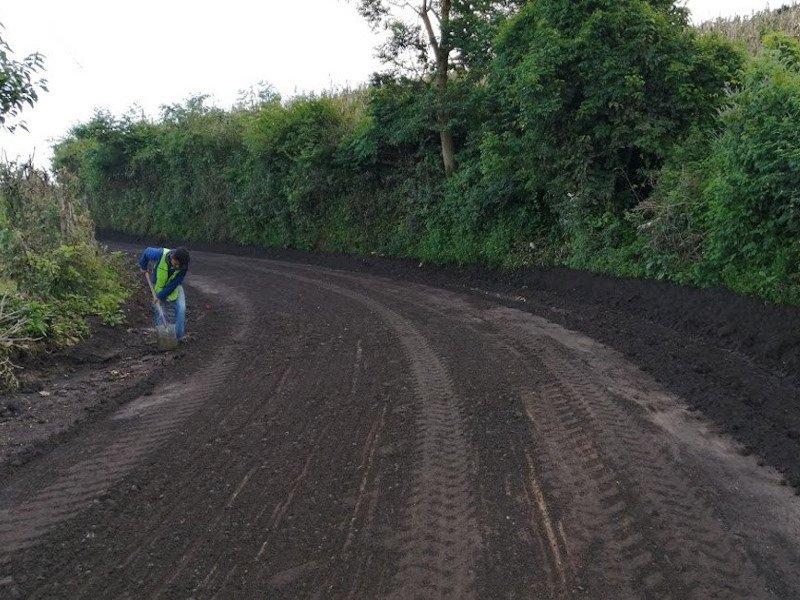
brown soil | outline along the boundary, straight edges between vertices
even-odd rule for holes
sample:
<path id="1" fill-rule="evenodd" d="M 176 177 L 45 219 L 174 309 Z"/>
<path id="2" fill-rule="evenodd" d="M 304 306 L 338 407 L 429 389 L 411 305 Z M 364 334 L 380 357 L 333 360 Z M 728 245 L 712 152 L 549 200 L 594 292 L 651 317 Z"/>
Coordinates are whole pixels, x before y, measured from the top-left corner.
<path id="1" fill-rule="evenodd" d="M 150 320 L 147 316 L 147 296 L 141 291 L 128 300 L 124 308 L 126 318 L 124 324 L 116 327 L 105 326 L 96 319 L 90 321 L 91 337 L 61 351 L 50 351 L 20 361 L 22 369 L 18 371 L 19 390 L 2 396 L 0 402 L 0 464 L 7 471 L 46 451 L 65 439 L 71 430 L 95 413 L 107 411 L 117 405 L 146 391 L 148 384 L 148 374 L 161 367 L 167 358 L 155 352 Z"/>
<path id="2" fill-rule="evenodd" d="M 150 393 L 165 369 L 184 358 L 185 349 L 166 354 L 158 350 L 150 310 L 150 297 L 147 289 L 141 285 L 124 304 L 125 321 L 119 326 L 104 325 L 98 318 L 90 318 L 91 336 L 60 351 L 49 351 L 17 361 L 19 389 L 0 395 L 0 477 L 5 477 L 34 457 L 45 454 L 68 439 L 88 420 L 101 418 L 131 399 Z M 191 317 L 200 325 L 211 310 L 210 304 L 201 301 L 194 306 Z M 128 252 L 131 264 L 138 258 L 133 252 Z"/>
<path id="3" fill-rule="evenodd" d="M 789 484 L 800 490 L 799 311 L 717 291 L 690 290 L 658 282 L 627 281 L 563 270 L 531 271 L 510 276 L 480 269 L 439 269 L 375 257 L 368 259 L 211 245 L 194 247 L 189 287 L 191 341 L 176 354 L 155 353 L 144 292 L 129 307 L 131 319 L 123 328 L 107 329 L 56 359 L 31 366 L 23 392 L 10 399 L 18 408 L 3 415 L 5 463 L 0 490 L 0 597 L 485 598 L 794 597 L 800 594 L 800 505 Z"/>

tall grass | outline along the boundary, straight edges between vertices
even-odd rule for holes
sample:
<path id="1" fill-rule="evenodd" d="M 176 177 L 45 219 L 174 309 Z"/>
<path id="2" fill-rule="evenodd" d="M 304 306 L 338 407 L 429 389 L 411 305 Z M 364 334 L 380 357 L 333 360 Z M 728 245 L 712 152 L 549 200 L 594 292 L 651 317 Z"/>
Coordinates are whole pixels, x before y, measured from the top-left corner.
<path id="1" fill-rule="evenodd" d="M 714 32 L 729 40 L 745 44 L 749 51 L 753 54 L 757 54 L 762 48 L 762 36 L 765 32 L 778 31 L 800 39 L 800 5 L 793 3 L 789 5 L 784 5 L 776 9 L 760 11 L 748 16 L 737 16 L 730 18 L 719 18 L 699 24 L 698 29 L 703 32 Z"/>
<path id="2" fill-rule="evenodd" d="M 94 224 L 83 201 L 76 195 L 74 182 L 64 173 L 58 181 L 29 164 L 0 163 L 0 392 L 15 387 L 18 358 L 28 354 L 58 348 L 74 343 L 89 333 L 88 315 L 96 315 L 109 324 L 120 323 L 124 317 L 119 306 L 128 294 L 123 283 L 121 258 L 107 256 L 94 239 Z"/>

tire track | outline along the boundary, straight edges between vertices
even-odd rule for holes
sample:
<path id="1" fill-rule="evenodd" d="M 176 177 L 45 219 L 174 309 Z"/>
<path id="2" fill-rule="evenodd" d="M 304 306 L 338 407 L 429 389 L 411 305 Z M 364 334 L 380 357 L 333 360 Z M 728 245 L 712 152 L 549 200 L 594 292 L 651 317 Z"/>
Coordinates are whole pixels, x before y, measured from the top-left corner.
<path id="1" fill-rule="evenodd" d="M 399 340 L 412 372 L 415 395 L 418 400 L 416 454 L 412 495 L 408 502 L 405 531 L 398 536 L 399 551 L 404 556 L 392 581 L 390 598 L 431 598 L 450 597 L 467 599 L 475 596 L 475 570 L 481 542 L 475 515 L 476 503 L 472 489 L 472 468 L 465 431 L 463 411 L 447 371 L 424 337 L 403 317 L 372 298 L 331 283 L 285 271 L 258 267 L 261 271 L 315 285 L 363 305 L 380 316 L 393 330 Z"/>
<path id="2" fill-rule="evenodd" d="M 38 513 L 44 512 L 48 521 L 48 528 L 40 532 L 40 537 L 52 530 L 52 526 L 75 516 L 120 480 L 146 456 L 166 442 L 202 404 L 214 396 L 227 381 L 227 373 L 233 369 L 239 349 L 229 343 L 228 348 L 217 354 L 192 386 L 181 388 L 175 383 L 169 383 L 156 389 L 152 395 L 141 397 L 121 408 L 109 418 L 102 428 L 84 442 L 65 448 L 66 453 L 46 466 L 50 472 L 81 473 L 76 481 L 71 483 L 57 475 L 55 483 L 44 487 L 44 491 L 34 492 L 33 510 Z M 238 307 L 238 317 L 232 330 L 231 343 L 240 344 L 252 317 L 248 302 L 231 294 L 229 289 L 219 284 L 213 289 L 205 278 L 194 276 L 193 287 L 201 287 L 206 294 L 222 294 Z M 14 495 L 5 494 L 4 504 L 12 506 L 12 513 L 24 509 L 26 502 L 19 502 L 31 488 L 36 489 L 38 474 L 32 474 L 33 484 L 18 485 Z M 76 502 L 72 510 L 66 511 L 52 508 L 77 494 L 76 489 L 83 490 L 84 502 Z M 97 475 L 102 482 L 93 494 L 82 474 L 86 472 Z M 31 594 L 31 598 L 50 597 L 54 590 L 47 582 Z M 55 580 L 71 571 L 69 564 L 49 574 L 47 581 Z M 103 556 L 95 556 L 87 565 L 100 565 L 104 560 Z M 153 529 L 145 525 L 142 529 L 141 540 Z M 84 455 L 94 456 L 94 459 L 75 459 Z M 195 396 L 191 393 L 196 387 L 201 389 Z M 29 546 L 39 542 L 35 538 Z M 125 561 L 116 568 L 124 568 Z M 142 550 L 140 545 L 133 554 Z M 118 581 L 113 577 L 105 581 Z M 160 509 L 156 514 L 164 514 Z"/>
<path id="3" fill-rule="evenodd" d="M 379 279 L 381 286 L 356 276 L 332 272 L 325 273 L 332 278 L 345 280 L 394 303 L 403 305 L 414 311 L 421 309 L 440 318 L 454 321 L 458 328 L 469 331 L 473 339 L 467 343 L 495 356 L 507 357 L 498 361 L 497 368 L 509 372 L 527 372 L 529 366 L 525 361 L 526 354 L 507 344 L 501 336 L 500 329 L 477 313 L 462 300 L 444 301 L 437 294 L 445 293 L 420 286 L 395 287 L 392 281 Z M 527 520 L 531 539 L 537 545 L 538 551 L 531 548 L 531 553 L 536 555 L 536 567 L 540 572 L 539 579 L 547 579 L 548 596 L 554 598 L 571 597 L 578 583 L 569 554 L 562 521 L 551 516 L 549 499 L 539 482 L 538 470 L 528 449 L 513 446 L 514 453 L 519 455 L 522 478 L 518 485 L 526 491 L 525 509 L 530 513 Z M 625 574 L 623 573 L 615 586 L 610 586 L 615 590 L 625 589 Z M 608 519 L 608 530 L 614 530 L 615 537 L 624 538 L 615 530 L 616 524 L 615 519 Z M 617 566 L 609 563 L 609 572 L 613 572 Z M 495 505 L 497 500 L 489 498 L 489 505 Z M 503 568 L 498 564 L 486 568 Z M 478 463 L 477 455 L 473 462 Z M 602 511 L 598 505 L 598 514 Z"/>
<path id="4" fill-rule="evenodd" d="M 577 408 L 575 399 L 559 385 L 549 382 L 535 392 L 523 390 L 521 394 L 532 427 L 539 460 L 548 466 L 541 468 L 550 493 L 558 498 L 562 514 L 561 519 L 575 548 L 572 560 L 588 569 L 580 578 L 592 580 L 589 588 L 624 597 L 652 597 L 668 575 L 665 565 L 658 561 L 639 532 L 646 526 L 622 492 L 619 478 L 604 450 L 584 428 L 583 422 L 589 417 Z"/>
<path id="5" fill-rule="evenodd" d="M 116 568 L 120 573 L 129 571 L 140 556 L 155 547 L 174 523 L 180 522 L 180 513 L 191 500 L 194 490 L 192 486 L 182 486 L 171 504 L 162 504 L 147 516 L 147 521 L 141 523 L 129 545 L 129 550 L 124 552 L 119 556 Z M 253 406 L 243 403 L 221 404 L 206 426 L 202 426 L 193 432 L 194 438 L 200 440 L 208 437 L 215 438 L 214 429 L 236 422 L 234 433 L 249 425 L 259 413 L 269 409 L 269 402 L 259 402 Z M 211 470 L 221 468 L 226 459 L 217 455 L 212 462 L 208 462 L 208 448 L 204 444 L 185 455 L 185 464 L 189 465 L 196 461 L 204 461 Z M 117 597 L 128 593 L 119 587 L 125 581 L 120 578 L 111 578 L 102 580 L 103 593 L 102 597 Z M 245 333 L 249 333 L 251 318 L 250 304 L 240 298 L 237 302 L 241 315 L 243 309 L 248 309 L 247 318 L 242 327 L 235 332 L 234 340 L 240 343 Z M 291 372 L 291 368 L 286 368 L 276 375 L 272 395 L 280 395 Z M 97 579 L 91 579 L 76 591 L 76 595 L 80 597 L 97 594 Z M 87 565 L 95 571 L 106 559 L 101 555 L 95 556 Z M 64 570 L 47 578 L 57 582 L 62 575 L 66 576 L 69 570 L 69 565 Z M 239 294 L 232 294 L 230 289 L 224 288 L 224 296 L 236 299 Z M 166 480 L 165 486 L 153 493 L 168 492 L 170 480 Z M 45 585 L 36 593 L 47 594 L 51 586 Z M 131 411 L 130 405 L 121 412 L 139 413 L 138 409 Z M 140 400 L 149 403 L 153 402 L 146 397 Z M 242 374 L 246 375 L 249 371 L 245 368 Z M 173 388 L 175 384 L 169 384 L 169 389 Z M 204 289 L 208 293 L 214 290 Z M 134 433 L 126 437 L 135 437 Z M 237 365 L 242 366 L 241 360 Z"/>
<path id="6" fill-rule="evenodd" d="M 595 434 L 602 438 L 613 455 L 619 473 L 624 476 L 629 490 L 635 494 L 641 506 L 651 515 L 658 515 L 659 527 L 654 530 L 669 561 L 677 571 L 675 578 L 683 582 L 689 597 L 707 598 L 709 594 L 723 594 L 730 598 L 753 598 L 755 589 L 761 588 L 752 563 L 730 543 L 727 532 L 720 527 L 711 507 L 704 502 L 700 493 L 689 482 L 685 473 L 680 472 L 664 456 L 669 454 L 652 443 L 652 437 L 611 394 L 595 385 L 569 362 L 548 357 L 546 361 L 547 366 L 562 385 L 569 389 L 597 426 Z"/>
<path id="7" fill-rule="evenodd" d="M 168 504 L 153 513 L 146 524 L 141 523 L 140 532 L 130 545 L 132 549 L 119 564 L 119 569 L 128 569 L 141 554 L 156 546 L 165 534 L 164 528 L 166 523 L 178 522 L 177 516 L 182 512 L 194 493 L 190 486 L 185 486 L 181 495 Z M 211 419 L 214 424 L 223 424 L 235 418 L 243 424 L 237 430 L 249 423 L 267 409 L 269 402 L 257 403 L 255 410 L 246 410 L 246 405 L 239 404 L 219 410 L 216 419 Z M 291 373 L 291 368 L 287 367 L 282 372 L 268 397 L 279 397 L 283 394 L 287 379 Z M 213 460 L 205 460 L 208 470 L 213 471 L 223 468 L 234 468 L 227 457 L 216 454 Z M 208 450 L 203 446 L 186 456 L 186 462 L 191 463 L 208 455 Z M 106 597 L 113 597 L 113 582 L 111 587 L 105 589 Z M 198 431 L 196 435 L 197 439 L 203 439 L 203 431 Z M 89 582 L 81 592 L 85 592 L 94 582 Z"/>
<path id="8" fill-rule="evenodd" d="M 231 474 L 245 472 L 230 495 L 220 497 L 219 502 L 225 501 L 216 508 L 216 513 L 202 530 L 202 534 L 187 539 L 177 552 L 179 556 L 176 567 L 159 581 L 151 582 L 158 586 L 149 594 L 154 600 L 169 592 L 188 566 L 197 566 L 200 556 L 207 556 L 211 549 L 210 540 L 221 539 L 220 531 L 235 512 L 231 511 L 235 502 L 248 485 L 257 485 L 258 473 L 265 466 L 257 457 L 240 457 L 232 460 L 230 456 L 224 452 L 217 452 L 211 461 L 207 461 L 209 472 L 216 473 L 225 471 Z M 249 410 L 247 404 L 239 402 L 236 412 L 241 414 L 228 414 L 222 422 L 234 422 L 227 437 L 235 439 L 239 432 L 272 411 L 281 398 L 286 395 L 288 382 L 292 371 L 291 367 L 286 367 L 271 393 L 266 395 L 264 401 L 254 403 L 253 408 Z M 219 567 L 221 558 L 225 553 L 224 549 L 217 553 L 208 576 L 199 585 L 194 588 L 194 592 L 201 590 L 206 582 Z M 166 520 L 160 517 L 154 524 L 155 535 L 150 541 L 150 546 L 156 543 L 165 533 L 158 529 Z M 185 501 L 176 501 L 172 503 L 173 508 L 185 510 L 186 502 L 191 502 L 188 495 Z M 194 455 L 199 458 L 202 453 L 202 449 Z"/>
<path id="9" fill-rule="evenodd" d="M 441 298 L 433 297 L 432 290 L 410 286 L 414 293 L 409 294 L 409 288 L 395 288 L 391 282 L 381 280 L 382 285 L 369 284 L 357 276 L 330 272 L 325 273 L 332 278 L 346 280 L 396 303 L 433 313 L 439 317 L 455 321 L 459 327 L 464 327 L 482 342 L 476 345 L 511 356 L 506 366 L 509 371 L 528 372 L 531 366 L 526 362 L 527 352 L 521 352 L 501 339 L 501 329 L 493 325 L 461 300 L 454 302 L 441 302 Z M 548 581 L 551 597 L 570 597 L 577 581 L 567 547 L 562 519 L 551 519 L 546 494 L 537 483 L 536 468 L 529 452 L 523 450 L 521 467 L 528 471 L 529 477 L 521 483 L 527 491 L 531 537 L 539 541 L 543 563 L 539 565 Z M 641 551 L 630 541 L 637 539 L 630 521 L 619 524 L 619 507 L 605 518 L 604 539 L 627 549 L 626 557 L 634 564 L 642 562 Z M 624 569 L 620 572 L 618 565 L 610 559 L 603 570 L 609 573 L 619 572 L 618 578 L 605 576 L 605 588 L 615 592 L 629 590 L 629 575 Z M 437 565 L 427 566 L 420 560 L 421 569 L 413 575 L 416 580 L 431 581 Z M 585 494 L 588 499 L 595 499 L 597 491 L 591 481 L 583 481 Z M 567 447 L 576 439 L 572 434 L 562 440 L 553 434 L 557 446 Z M 596 519 L 593 524 L 599 523 L 601 515 L 608 511 L 596 502 L 592 507 Z M 430 421 L 442 424 L 452 431 L 455 425 L 439 417 Z M 547 468 L 564 460 L 560 453 L 555 453 Z M 442 498 L 426 498 L 427 505 L 437 506 L 442 503 Z M 587 529 L 585 537 L 590 540 L 597 532 L 593 526 Z M 412 589 L 404 589 L 396 597 L 402 598 L 414 593 Z M 425 469 L 441 477 L 434 466 L 426 465 Z M 415 528 L 429 528 L 430 524 L 421 521 Z M 407 569 L 412 557 L 400 564 L 402 568 Z M 579 488 L 573 480 L 570 488 L 573 494 Z M 430 388 L 436 393 L 435 384 L 425 382 Z M 662 579 L 658 577 L 653 583 L 653 588 Z M 436 411 L 436 403 L 431 403 L 431 410 Z M 421 502 L 415 494 L 413 502 Z M 582 448 L 576 448 L 572 451 L 579 453 Z M 603 489 L 607 498 L 609 489 Z M 574 418 L 573 429 L 578 420 Z M 570 411 L 568 402 L 565 410 Z M 537 443 L 537 453 L 541 449 Z"/>
<path id="10" fill-rule="evenodd" d="M 605 566 L 591 569 L 594 590 L 608 589 L 608 593 L 623 596 L 656 594 L 669 582 L 680 582 L 679 597 L 704 598 L 714 594 L 737 599 L 759 597 L 767 587 L 743 549 L 734 542 L 684 468 L 675 464 L 670 454 L 652 443 L 658 428 L 629 412 L 632 404 L 593 382 L 599 375 L 576 367 L 576 356 L 592 351 L 593 345 L 551 323 L 531 338 L 531 322 L 524 333 L 494 315 L 501 309 L 482 314 L 459 299 L 442 300 L 443 292 L 409 294 L 406 289 L 401 302 L 410 303 L 467 326 L 491 345 L 503 344 L 498 338 L 515 339 L 522 356 L 529 357 L 520 366 L 539 384 L 538 389 L 520 388 L 534 432 L 536 446 L 545 448 L 537 457 L 561 505 L 572 508 L 570 519 L 558 521 L 592 557 L 582 563 Z M 558 563 L 558 538 L 548 532 L 549 555 Z M 535 519 L 548 530 L 546 516 Z M 560 573 L 563 590 L 569 574 Z M 531 491 L 537 506 L 541 495 Z M 487 334 L 487 325 L 500 335 Z M 536 322 L 545 320 L 527 317 Z"/>
<path id="11" fill-rule="evenodd" d="M 206 460 L 208 473 L 243 473 L 231 495 L 220 496 L 208 523 L 192 537 L 188 537 L 176 548 L 171 551 L 177 564 L 174 570 L 168 571 L 159 579 L 154 578 L 149 584 L 155 587 L 149 593 L 154 599 L 173 592 L 173 588 L 190 565 L 195 567 L 209 559 L 211 566 L 208 573 L 193 589 L 193 593 L 208 596 L 219 593 L 235 573 L 230 569 L 226 570 L 222 565 L 230 550 L 223 544 L 215 549 L 212 541 L 226 538 L 224 534 L 233 515 L 243 516 L 248 513 L 232 510 L 234 502 L 240 504 L 239 498 L 245 496 L 251 487 L 260 488 L 268 484 L 269 477 L 261 472 L 263 465 L 258 456 L 232 456 L 223 449 Z M 210 424 L 218 439 L 224 427 L 226 440 L 236 440 L 241 432 L 271 413 L 290 395 L 308 395 L 304 390 L 311 385 L 312 393 L 319 390 L 320 380 L 308 380 L 288 366 L 284 368 L 273 389 L 261 401 L 237 402 L 232 407 L 220 409 L 219 419 L 211 419 Z M 135 550 L 136 558 L 143 549 L 156 546 L 164 537 L 163 524 L 171 519 L 162 515 L 153 519 L 153 534 L 149 541 Z M 186 488 L 182 496 L 171 501 L 171 508 L 177 512 L 187 510 L 196 494 L 196 489 Z M 201 447 L 184 459 L 188 465 L 200 460 L 207 451 Z M 318 360 L 322 364 L 333 364 L 329 350 L 324 349 Z M 105 590 L 108 597 L 114 597 L 114 589 L 110 588 Z M 215 583 L 220 576 L 223 581 L 215 591 Z M 253 522 L 254 527 L 258 524 L 258 515 Z M 130 556 L 127 562 L 132 564 L 134 556 Z"/>
<path id="12" fill-rule="evenodd" d="M 239 513 L 233 507 L 251 486 L 265 485 L 260 479 L 262 464 L 257 455 L 233 458 L 224 448 L 211 452 L 202 444 L 182 458 L 186 465 L 203 462 L 208 473 L 212 475 L 218 473 L 241 474 L 233 491 L 227 495 L 222 495 L 216 500 L 219 504 L 205 526 L 170 551 L 175 568 L 164 572 L 161 577 L 151 576 L 147 585 L 140 587 L 138 593 L 145 593 L 154 598 L 170 593 L 188 567 L 196 568 L 208 561 L 212 566 L 193 591 L 211 595 L 206 591 L 220 574 L 225 576 L 231 573 L 220 573 L 221 560 L 228 553 L 225 547 L 213 550 L 209 541 L 217 538 L 232 516 Z M 145 554 L 162 546 L 175 524 L 186 519 L 197 493 L 196 485 L 178 485 L 176 496 L 160 511 L 153 514 L 139 539 L 127 543 L 133 549 L 119 567 L 138 572 L 144 569 Z M 274 410 L 276 405 L 289 393 L 293 372 L 291 367 L 285 367 L 276 378 L 275 384 L 262 398 L 249 403 L 243 402 L 221 407 L 216 417 L 209 420 L 208 435 L 220 440 L 220 428 L 226 428 L 226 439 L 237 439 L 241 432 Z M 113 598 L 122 593 L 119 581 L 93 581 L 87 583 L 81 594 L 86 595 L 100 583 L 103 597 Z M 199 431 L 195 437 L 204 439 Z"/>
<path id="13" fill-rule="evenodd" d="M 74 516 L 83 510 L 89 501 L 121 479 L 131 467 L 164 442 L 181 423 L 201 405 L 209 400 L 220 388 L 235 364 L 235 349 L 230 347 L 223 350 L 193 383 L 191 389 L 177 389 L 173 384 L 157 390 L 152 397 L 144 397 L 127 405 L 111 416 L 108 427 L 79 444 L 84 448 L 78 452 L 91 457 L 69 462 L 53 469 L 62 473 L 53 483 L 32 491 L 26 489 L 23 496 L 6 493 L 0 501 L 0 562 L 6 562 L 12 553 L 34 545 L 57 524 Z M 245 305 L 240 311 L 236 329 L 240 335 L 247 329 L 249 310 Z M 115 429 L 114 440 L 108 445 L 108 429 Z M 198 276 L 197 284 L 207 288 L 211 286 Z M 233 296 L 226 290 L 226 297 Z"/>
<path id="14" fill-rule="evenodd" d="M 190 474 L 199 463 L 207 473 L 226 473 L 220 476 L 211 475 L 185 485 L 160 475 L 154 484 L 142 489 L 148 498 L 167 498 L 144 512 L 140 536 L 136 530 L 127 531 L 124 541 L 118 544 L 106 542 L 97 547 L 108 548 L 124 562 L 114 567 L 120 577 L 79 577 L 81 587 L 70 589 L 70 597 L 90 597 L 117 598 L 136 590 L 136 595 L 146 597 L 191 594 L 195 597 L 227 596 L 246 582 L 253 590 L 264 589 L 274 571 L 275 561 L 245 564 L 244 571 L 237 567 L 243 555 L 252 560 L 262 542 L 254 531 L 265 524 L 254 520 L 260 508 L 267 506 L 264 522 L 275 504 L 266 499 L 274 497 L 273 468 L 252 470 L 260 455 L 245 448 L 265 448 L 264 435 L 274 427 L 281 438 L 272 442 L 281 445 L 285 424 L 271 425 L 280 414 L 262 418 L 276 409 L 294 407 L 293 399 L 312 401 L 327 408 L 325 412 L 314 414 L 312 427 L 336 421 L 338 416 L 327 411 L 337 408 L 324 402 L 328 389 L 349 389 L 353 383 L 354 369 L 360 369 L 363 353 L 362 345 L 354 344 L 354 356 L 342 353 L 337 341 L 341 337 L 335 328 L 329 338 L 321 339 L 309 361 L 320 366 L 313 378 L 290 368 L 274 374 L 280 400 L 265 392 L 264 398 L 246 398 L 231 403 L 238 390 L 251 391 L 251 382 L 263 376 L 257 371 L 264 368 L 264 354 L 248 353 L 251 363 L 244 363 L 236 383 L 230 382 L 228 398 L 217 398 L 220 406 L 216 414 L 203 415 L 192 427 L 192 437 L 200 441 L 180 453 L 179 463 L 170 471 Z M 300 482 L 295 499 L 302 499 L 325 474 L 320 472 L 319 461 L 308 457 L 307 477 Z M 91 550 L 80 554 L 81 568 L 100 575 L 110 559 Z M 65 572 L 48 574 L 48 582 L 37 592 L 49 597 L 57 592 L 57 582 L 76 578 L 65 565 Z M 307 299 L 309 294 L 292 286 L 279 292 L 288 308 L 296 309 L 298 293 Z M 322 427 L 315 439 L 305 440 L 314 447 L 330 446 L 333 433 Z M 308 427 L 303 408 L 299 407 L 286 415 L 285 425 L 296 424 Z M 231 539 L 231 531 L 240 527 L 243 521 L 248 525 L 245 537 Z M 296 443 L 280 453 L 293 462 Z M 227 492 L 208 496 L 203 492 L 222 485 Z M 201 518 L 202 527 L 183 524 L 193 516 Z M 198 494 L 214 502 L 195 507 Z M 137 582 L 135 573 L 149 573 L 146 580 Z M 344 438 L 343 450 L 349 450 L 351 443 Z M 328 457 L 317 452 L 317 458 L 325 462 Z M 304 338 L 297 338 L 294 344 L 304 344 Z M 291 521 L 286 528 L 293 529 L 297 521 Z M 305 351 L 297 347 L 290 354 Z M 233 507 L 227 506 L 235 494 Z M 348 366 L 342 361 L 353 359 Z M 211 441 L 203 445 L 203 437 Z"/>
<path id="15" fill-rule="evenodd" d="M 572 508 L 603 531 L 603 538 L 613 540 L 613 544 L 604 546 L 602 555 L 592 557 L 591 561 L 615 563 L 617 576 L 609 582 L 614 589 L 631 582 L 635 594 L 651 595 L 666 582 L 680 582 L 679 593 L 682 598 L 703 598 L 720 594 L 728 598 L 753 598 L 765 587 L 745 554 L 734 546 L 698 490 L 690 483 L 686 472 L 676 467 L 660 445 L 653 445 L 655 427 L 630 411 L 631 406 L 592 381 L 595 376 L 576 366 L 575 357 L 542 334 L 534 339 L 520 337 L 520 332 L 508 331 L 528 353 L 528 367 L 546 380 L 539 393 L 522 392 L 534 430 L 539 432 L 552 453 L 568 447 L 569 454 L 560 457 L 580 467 L 570 475 L 560 472 L 552 482 L 555 489 L 573 490 Z M 592 532 L 574 525 L 586 519 L 572 517 L 568 523 L 583 548 L 591 549 L 596 539 Z M 615 569 L 605 568 L 594 574 L 615 573 Z"/>
<path id="16" fill-rule="evenodd" d="M 588 553 L 579 562 L 591 566 L 592 589 L 621 596 L 654 596 L 669 582 L 681 582 L 675 591 L 682 598 L 706 598 L 713 595 L 729 598 L 756 598 L 767 588 L 743 550 L 732 543 L 732 539 L 698 489 L 690 481 L 689 473 L 674 463 L 669 452 L 652 443 L 659 429 L 630 410 L 634 406 L 595 382 L 599 374 L 578 367 L 582 353 L 593 353 L 593 345 L 550 323 L 537 333 L 533 322 L 545 321 L 524 316 L 518 310 L 512 322 L 495 318 L 496 313 L 509 313 L 508 309 L 494 309 L 484 316 L 508 339 L 515 340 L 521 355 L 527 357 L 524 367 L 538 386 L 519 388 L 533 429 L 536 445 L 545 447 L 539 457 L 553 493 L 559 496 L 559 504 L 574 512 L 562 521 L 579 546 Z M 452 310 L 438 313 L 461 321 L 462 313 Z M 530 318 L 524 330 L 512 325 Z M 475 312 L 463 302 L 461 309 Z"/>
<path id="17" fill-rule="evenodd" d="M 281 527 L 286 516 L 319 478 L 317 464 L 321 458 L 320 448 L 325 447 L 332 435 L 331 429 L 336 420 L 333 414 L 315 413 L 311 420 L 290 420 L 303 428 L 295 433 L 312 432 L 311 439 L 295 450 L 287 449 L 283 458 L 293 464 L 299 459 L 299 472 L 284 490 L 278 502 L 270 503 L 263 491 L 275 486 L 270 471 L 252 466 L 259 456 L 228 454 L 225 447 L 219 455 L 219 472 L 234 470 L 243 474 L 223 505 L 210 507 L 211 517 L 208 525 L 200 532 L 188 537 L 173 553 L 180 557 L 180 563 L 174 573 L 164 575 L 153 593 L 159 595 L 175 594 L 180 590 L 192 590 L 192 595 L 198 597 L 227 597 L 231 592 L 225 589 L 242 579 L 242 566 L 251 585 L 258 589 L 267 589 L 271 565 L 270 547 L 274 535 Z M 292 404 L 292 399 L 306 400 L 325 397 L 327 388 L 346 389 L 351 383 L 351 375 L 343 367 L 348 357 L 336 347 L 334 334 L 316 347 L 311 362 L 319 367 L 314 377 L 289 367 L 281 378 L 277 391 L 269 401 L 255 404 L 250 399 L 242 399 L 241 406 L 255 406 L 254 410 L 233 420 L 224 432 L 217 430 L 216 434 L 230 440 L 239 438 L 239 431 L 263 420 L 267 413 L 284 409 Z M 236 546 L 235 556 L 225 540 L 229 540 L 231 526 L 246 519 L 250 533 L 246 539 L 231 540 Z M 296 303 L 297 290 L 293 289 L 285 297 L 286 305 Z M 237 509 L 229 510 L 230 497 L 235 497 Z M 249 433 L 259 437 L 265 433 L 256 428 Z M 197 567 L 208 571 L 202 578 L 197 575 Z M 187 571 L 190 564 L 196 568 L 191 574 Z"/>
<path id="18" fill-rule="evenodd" d="M 268 379 L 288 396 L 279 413 L 266 420 L 268 398 L 254 397 L 221 411 L 205 410 L 193 424 L 209 437 L 207 458 L 201 441 L 160 461 L 156 479 L 145 484 L 146 502 L 164 492 L 169 498 L 140 511 L 127 505 L 125 539 L 117 544 L 70 541 L 74 559 L 58 559 L 56 572 L 35 566 L 33 552 L 20 561 L 49 576 L 37 593 L 73 597 L 321 597 L 460 598 L 488 597 L 707 598 L 759 598 L 767 596 L 762 564 L 742 551 L 751 544 L 736 537 L 749 529 L 723 519 L 709 499 L 719 478 L 695 479 L 700 461 L 686 454 L 694 448 L 642 407 L 670 405 L 604 355 L 595 343 L 531 316 L 512 316 L 500 309 L 480 310 L 445 292 L 273 263 L 277 267 L 252 269 L 271 275 L 252 290 L 292 289 L 282 299 L 304 298 L 285 333 L 310 332 L 299 354 L 314 376 L 288 369 Z M 147 422 L 156 436 L 168 436 L 175 426 L 152 418 L 165 404 L 149 397 L 112 423 L 121 446 L 138 443 L 129 422 Z M 261 357 L 251 357 L 221 405 L 237 393 L 259 394 Z M 62 497 L 77 484 L 66 471 L 53 478 L 42 500 Z M 88 470 L 114 462 L 118 452 L 110 447 L 82 456 Z M 388 365 L 363 365 L 388 343 L 392 350 Z M 344 332 L 360 313 L 371 312 L 356 334 Z M 76 503 L 85 503 L 103 492 L 86 485 Z M 126 570 L 110 572 L 116 558 L 129 552 Z M 174 410 L 175 419 L 185 421 L 197 408 Z M 304 285 L 273 285 L 282 276 Z M 198 480 L 189 485 L 181 469 L 194 472 Z M 108 547 L 114 553 L 105 558 L 95 555 Z M 329 398 L 318 386 L 331 385 Z M 145 524 L 140 534 L 130 523 Z M 410 380 L 398 371 L 404 363 Z"/>

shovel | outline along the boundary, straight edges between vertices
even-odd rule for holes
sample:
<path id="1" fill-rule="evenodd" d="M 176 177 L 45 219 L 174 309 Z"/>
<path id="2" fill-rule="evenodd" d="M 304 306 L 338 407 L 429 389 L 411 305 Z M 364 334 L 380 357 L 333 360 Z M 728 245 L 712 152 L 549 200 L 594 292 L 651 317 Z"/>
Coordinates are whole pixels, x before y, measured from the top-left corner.
<path id="1" fill-rule="evenodd" d="M 178 340 L 176 334 L 176 328 L 175 324 L 169 323 L 167 320 L 161 304 L 155 293 L 151 279 L 150 273 L 146 272 L 144 275 L 153 296 L 154 303 L 157 308 L 158 315 L 160 316 L 161 324 L 156 323 L 157 343 L 157 348 L 162 351 L 174 349 L 178 347 Z"/>

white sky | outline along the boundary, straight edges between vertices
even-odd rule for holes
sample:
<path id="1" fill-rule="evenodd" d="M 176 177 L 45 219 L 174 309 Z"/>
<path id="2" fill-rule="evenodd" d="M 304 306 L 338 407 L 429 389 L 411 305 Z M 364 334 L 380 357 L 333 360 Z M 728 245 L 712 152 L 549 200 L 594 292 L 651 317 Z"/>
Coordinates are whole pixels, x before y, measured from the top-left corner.
<path id="1" fill-rule="evenodd" d="M 10 45 L 17 60 L 35 51 L 45 54 L 45 75 L 49 89 L 35 106 L 22 112 L 30 132 L 18 129 L 12 134 L 0 130 L 0 158 L 26 159 L 33 154 L 38 166 L 49 166 L 52 141 L 64 136 L 73 125 L 87 121 L 98 107 L 120 116 L 136 104 L 153 117 L 161 105 L 181 103 L 192 95 L 210 94 L 212 103 L 226 108 L 234 104 L 239 92 L 263 81 L 272 84 L 285 99 L 301 93 L 363 84 L 380 65 L 372 56 L 379 40 L 357 13 L 354 3 L 343 0 L 229 0 L 220 3 L 197 0 L 138 0 L 134 4 L 107 0 L 0 0 L 0 21 L 6 28 L 0 34 Z M 757 0 L 685 0 L 695 22 L 737 14 L 743 15 L 789 2 Z"/>

